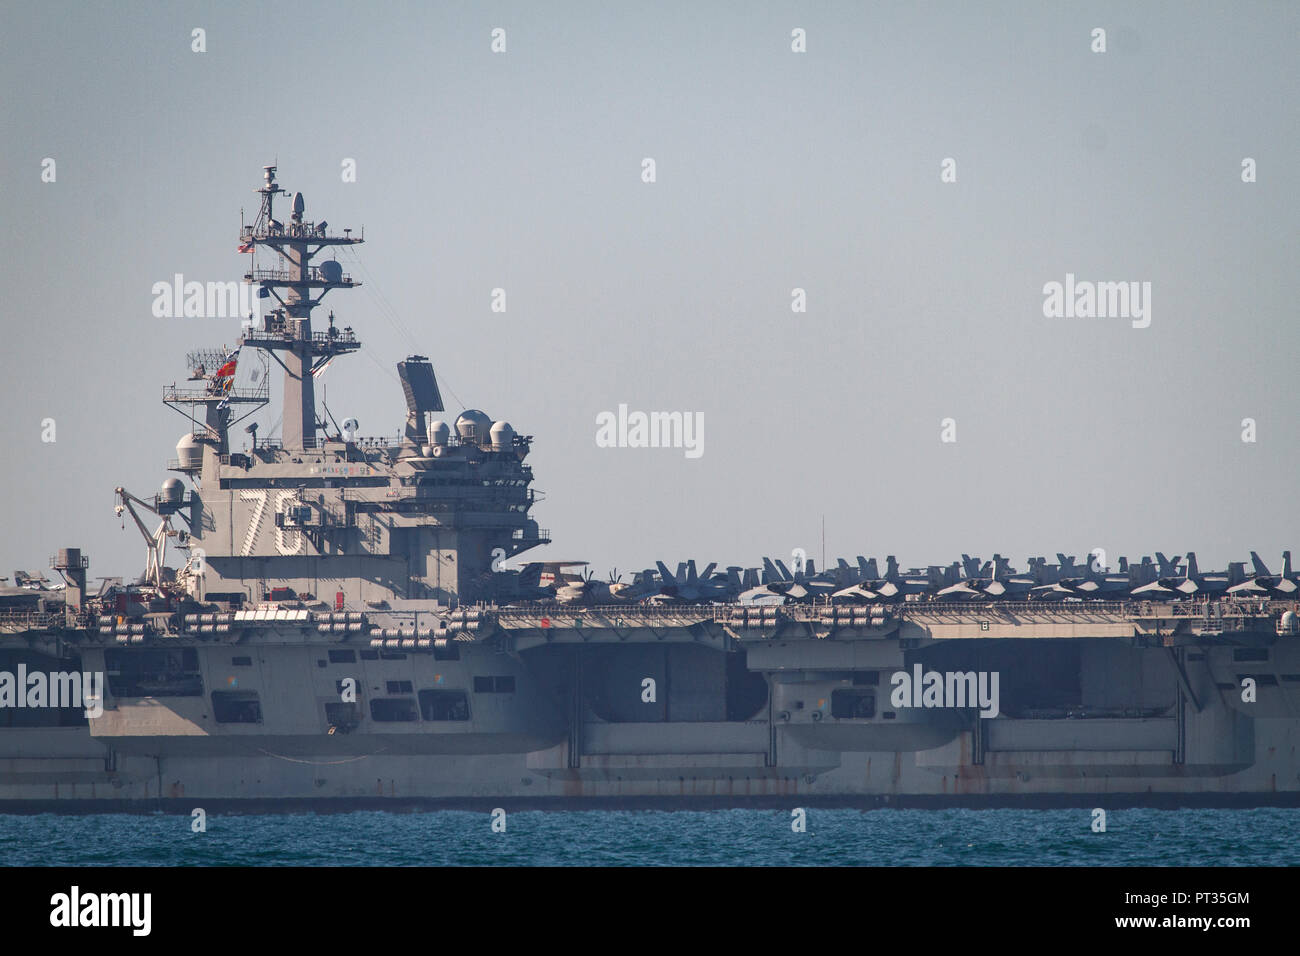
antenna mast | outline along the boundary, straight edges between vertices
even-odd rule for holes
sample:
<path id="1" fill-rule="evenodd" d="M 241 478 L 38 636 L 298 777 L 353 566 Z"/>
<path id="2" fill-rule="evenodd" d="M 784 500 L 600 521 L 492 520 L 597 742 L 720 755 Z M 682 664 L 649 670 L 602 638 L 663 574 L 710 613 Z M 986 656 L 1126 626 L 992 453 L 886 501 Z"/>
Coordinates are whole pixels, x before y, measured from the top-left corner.
<path id="1" fill-rule="evenodd" d="M 239 252 L 253 253 L 259 245 L 275 250 L 286 269 L 259 269 L 251 265 L 244 279 L 261 287 L 260 294 L 274 296 L 281 306 L 264 318 L 262 328 L 246 331 L 241 343 L 268 351 L 285 369 L 282 436 L 284 449 L 292 451 L 315 447 L 317 423 L 312 372 L 334 356 L 359 349 L 361 344 L 349 328 L 340 332 L 331 325 L 327 332 L 313 333 L 310 314 L 330 289 L 359 287 L 334 259 L 312 266 L 311 261 L 324 247 L 357 244 L 365 239 L 327 233 L 328 222 L 304 221 L 305 202 L 301 193 L 293 194 L 290 225 L 274 219 L 274 197 L 289 194 L 275 182 L 276 165 L 264 168 L 265 184 L 257 190 L 262 202 L 254 225 L 241 227 Z M 276 355 L 278 351 L 286 353 L 283 361 Z"/>

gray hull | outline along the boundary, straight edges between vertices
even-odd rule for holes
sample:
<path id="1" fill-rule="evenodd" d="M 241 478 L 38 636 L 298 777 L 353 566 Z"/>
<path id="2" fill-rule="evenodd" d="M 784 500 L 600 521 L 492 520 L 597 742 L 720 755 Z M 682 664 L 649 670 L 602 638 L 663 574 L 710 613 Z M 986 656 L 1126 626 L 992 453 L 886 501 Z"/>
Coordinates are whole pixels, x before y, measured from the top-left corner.
<path id="1" fill-rule="evenodd" d="M 1300 802 L 1300 639 L 1251 625 L 1232 634 L 1169 634 L 1171 620 L 1116 616 L 1110 623 L 1021 620 L 982 631 L 981 611 L 930 617 L 916 610 L 879 626 L 830 629 L 812 621 L 736 630 L 719 610 L 657 629 L 651 644 L 636 626 L 662 622 L 646 611 L 556 613 L 544 629 L 504 608 L 471 639 L 420 648 L 414 639 L 306 639 L 289 629 L 247 630 L 239 643 L 191 643 L 188 670 L 172 658 L 163 677 L 149 671 L 187 649 L 83 646 L 78 663 L 110 675 L 104 712 L 81 725 L 0 730 L 0 799 L 13 808 L 149 808 L 164 805 L 268 807 L 454 805 L 583 805 L 614 801 L 643 805 L 842 803 L 863 805 L 1264 804 Z M 996 671 L 1002 679 L 997 717 L 983 718 L 976 707 L 895 705 L 894 674 Z M 339 711 L 339 681 L 356 681 L 357 703 Z M 1107 636 L 1044 635 L 1078 628 Z M 992 637 L 964 637 L 969 624 Z"/>

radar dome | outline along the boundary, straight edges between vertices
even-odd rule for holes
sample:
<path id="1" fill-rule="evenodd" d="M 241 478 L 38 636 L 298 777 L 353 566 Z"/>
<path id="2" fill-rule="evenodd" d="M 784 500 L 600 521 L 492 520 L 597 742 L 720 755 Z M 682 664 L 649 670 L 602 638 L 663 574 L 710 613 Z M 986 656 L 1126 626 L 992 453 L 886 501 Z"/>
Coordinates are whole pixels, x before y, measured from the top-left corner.
<path id="1" fill-rule="evenodd" d="M 322 278 L 329 282 L 334 283 L 341 282 L 343 273 L 341 264 L 336 260 L 325 260 L 320 265 L 320 271 Z"/>
<path id="2" fill-rule="evenodd" d="M 161 489 L 160 498 L 163 503 L 172 504 L 178 504 L 183 500 L 184 490 L 184 484 L 180 478 L 168 478 L 163 483 Z"/>
<path id="3" fill-rule="evenodd" d="M 497 421 L 491 426 L 490 433 L 491 443 L 494 451 L 507 451 L 511 448 L 514 435 L 512 427 L 506 421 Z"/>
<path id="4" fill-rule="evenodd" d="M 468 409 L 457 418 L 456 429 L 459 437 L 463 440 L 479 444 L 487 443 L 490 439 L 490 433 L 492 422 L 489 416 L 477 409 Z"/>
<path id="5" fill-rule="evenodd" d="M 428 436 L 430 444 L 435 446 L 447 444 L 450 436 L 450 429 L 446 422 L 440 421 L 434 421 L 429 425 Z"/>
<path id="6" fill-rule="evenodd" d="M 176 446 L 178 461 L 178 470 L 190 472 L 195 472 L 201 470 L 202 464 L 202 447 L 194 438 L 192 434 L 186 433 L 178 442 Z"/>

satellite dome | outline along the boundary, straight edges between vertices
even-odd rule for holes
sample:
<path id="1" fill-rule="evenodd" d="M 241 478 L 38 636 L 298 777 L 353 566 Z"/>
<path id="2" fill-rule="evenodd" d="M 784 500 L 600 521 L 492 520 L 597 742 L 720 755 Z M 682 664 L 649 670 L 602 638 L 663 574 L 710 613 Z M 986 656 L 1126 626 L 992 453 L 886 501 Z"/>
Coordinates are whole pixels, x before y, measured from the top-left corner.
<path id="1" fill-rule="evenodd" d="M 328 282 L 337 283 L 342 281 L 343 272 L 341 264 L 336 260 L 325 260 L 320 265 L 320 272 L 323 279 Z"/>
<path id="2" fill-rule="evenodd" d="M 428 431 L 428 436 L 430 444 L 435 446 L 447 444 L 450 436 L 450 428 L 444 421 L 433 421 L 430 425 Z"/>
<path id="3" fill-rule="evenodd" d="M 486 413 L 476 409 L 469 409 L 462 413 L 456 420 L 456 428 L 458 436 L 463 440 L 478 444 L 483 444 L 489 442 L 492 421 Z"/>
<path id="4" fill-rule="evenodd" d="M 491 443 L 494 451 L 506 451 L 511 448 L 514 435 L 512 427 L 506 421 L 497 421 L 491 426 L 490 433 Z"/>
<path id="5" fill-rule="evenodd" d="M 179 471 L 194 472 L 201 470 L 202 464 L 202 446 L 196 441 L 191 433 L 187 433 L 178 441 L 176 447 L 178 462 L 177 467 Z"/>
<path id="6" fill-rule="evenodd" d="M 184 493 L 184 484 L 180 478 L 168 478 L 162 484 L 160 496 L 162 502 L 170 504 L 177 504 L 182 501 Z"/>

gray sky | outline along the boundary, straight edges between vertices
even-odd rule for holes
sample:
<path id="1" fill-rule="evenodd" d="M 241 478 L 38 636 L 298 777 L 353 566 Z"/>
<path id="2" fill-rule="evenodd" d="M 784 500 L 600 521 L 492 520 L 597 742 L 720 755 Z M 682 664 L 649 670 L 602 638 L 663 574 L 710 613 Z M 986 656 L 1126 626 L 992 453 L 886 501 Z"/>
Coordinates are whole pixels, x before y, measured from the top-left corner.
<path id="1" fill-rule="evenodd" d="M 184 378 L 187 350 L 235 342 L 238 319 L 154 319 L 150 286 L 179 272 L 198 281 L 238 279 L 247 261 L 235 251 L 240 209 L 253 213 L 263 164 L 279 161 L 281 184 L 306 194 L 308 217 L 366 229 L 364 288 L 325 299 L 385 368 L 415 350 L 431 356 L 453 413 L 462 401 L 535 436 L 536 518 L 557 542 L 533 556 L 589 559 L 600 573 L 690 558 L 748 565 L 802 547 L 819 559 L 824 514 L 828 556 L 896 553 L 905 566 L 1001 552 L 1022 568 L 1026 554 L 1197 552 L 1203 568 L 1300 545 L 1300 410 L 1297 405 L 1297 8 L 1293 3 L 859 4 L 92 4 L 7 2 L 0 12 L 0 262 L 7 333 L 0 361 L 7 467 L 0 470 L 0 574 L 41 567 L 59 546 L 82 546 L 96 575 L 138 575 L 145 561 L 139 533 L 112 516 L 114 486 L 152 495 L 186 423 L 160 403 L 161 386 Z M 338 359 L 322 379 L 332 412 L 360 419 L 363 434 L 395 434 L 405 413 L 397 380 L 364 355 Z M 1151 282 L 1153 321 L 1043 317 L 1043 285 L 1070 272 L 1082 280 Z M 705 451 L 596 448 L 596 417 L 618 408 L 704 413 Z M 1092 28 L 1107 29 L 1107 53 L 1090 52 Z M 507 289 L 507 313 L 489 311 L 494 287 Z M 490 52 L 492 28 L 506 29 L 507 53 Z M 942 418 L 957 420 L 957 442 L 940 442 Z M 808 312 L 791 312 L 792 288 L 807 290 Z M 807 53 L 790 52 L 793 28 L 807 30 Z M 642 158 L 656 159 L 657 183 L 641 182 Z M 57 182 L 41 182 L 42 158 L 57 160 Z M 341 182 L 341 161 L 357 160 L 357 183 Z M 1256 160 L 1258 182 L 1242 183 L 1242 158 Z M 206 29 L 207 53 L 191 52 L 193 28 Z M 944 158 L 956 159 L 957 182 L 939 181 Z M 1240 440 L 1245 417 L 1257 420 L 1258 441 Z M 41 442 L 42 419 L 55 418 L 57 441 Z M 386 299 L 416 343 L 386 318 Z"/>

